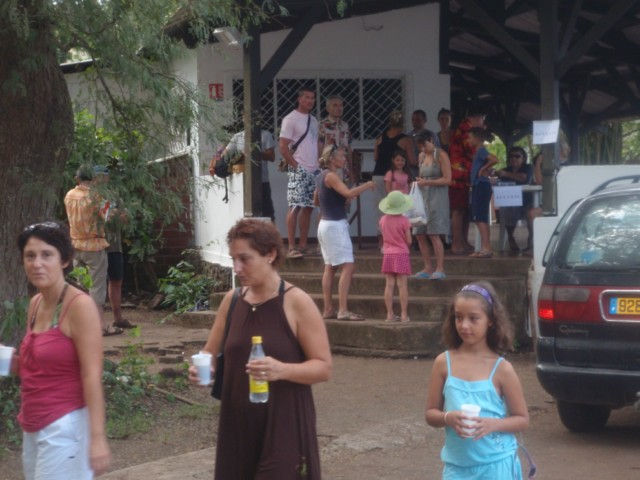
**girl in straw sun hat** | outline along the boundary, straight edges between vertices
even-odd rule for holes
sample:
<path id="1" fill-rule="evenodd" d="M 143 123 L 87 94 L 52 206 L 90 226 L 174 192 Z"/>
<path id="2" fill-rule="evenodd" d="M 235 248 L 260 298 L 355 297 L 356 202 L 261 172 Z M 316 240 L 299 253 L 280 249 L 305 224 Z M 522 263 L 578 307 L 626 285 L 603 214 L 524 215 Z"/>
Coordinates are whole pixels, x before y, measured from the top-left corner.
<path id="1" fill-rule="evenodd" d="M 411 197 L 399 191 L 392 191 L 379 202 L 379 209 L 384 213 L 379 222 L 379 226 L 383 240 L 383 254 L 382 271 L 386 280 L 384 298 L 387 312 L 386 321 L 390 322 L 395 321 L 409 322 L 409 317 L 407 312 L 408 302 L 407 278 L 411 275 L 411 268 L 409 254 L 409 246 L 411 245 L 410 220 L 402 214 L 412 208 L 413 204 Z M 397 282 L 401 311 L 400 318 L 393 313 L 393 292 Z"/>

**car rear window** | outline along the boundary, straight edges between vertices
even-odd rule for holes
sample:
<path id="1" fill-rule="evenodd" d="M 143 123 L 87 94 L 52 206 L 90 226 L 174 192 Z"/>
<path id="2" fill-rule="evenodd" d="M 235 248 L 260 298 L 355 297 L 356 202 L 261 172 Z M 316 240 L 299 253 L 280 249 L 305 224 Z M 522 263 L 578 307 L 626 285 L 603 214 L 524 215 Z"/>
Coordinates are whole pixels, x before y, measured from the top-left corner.
<path id="1" fill-rule="evenodd" d="M 575 227 L 568 230 L 568 238 L 561 263 L 566 267 L 592 269 L 612 269 L 616 270 L 640 268 L 640 194 L 634 194 L 615 195 L 599 198 L 585 205 L 575 216 Z"/>

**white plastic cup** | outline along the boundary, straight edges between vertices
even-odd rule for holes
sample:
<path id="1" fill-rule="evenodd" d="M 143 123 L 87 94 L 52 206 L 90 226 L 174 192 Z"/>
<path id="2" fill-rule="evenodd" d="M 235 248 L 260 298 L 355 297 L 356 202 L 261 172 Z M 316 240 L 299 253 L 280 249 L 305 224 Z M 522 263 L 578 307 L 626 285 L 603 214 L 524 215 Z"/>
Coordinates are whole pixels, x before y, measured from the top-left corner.
<path id="1" fill-rule="evenodd" d="M 463 419 L 463 423 L 470 428 L 462 428 L 468 437 L 472 437 L 475 433 L 475 423 L 477 423 L 473 419 L 478 417 L 482 408 L 478 405 L 472 404 L 462 404 L 460 410 L 466 416 L 471 418 L 467 419 Z"/>
<path id="2" fill-rule="evenodd" d="M 11 363 L 14 350 L 13 347 L 4 346 L 0 346 L 0 376 L 9 376 L 10 372 Z"/>
<path id="3" fill-rule="evenodd" d="M 211 382 L 211 366 L 212 354 L 204 352 L 200 352 L 200 353 L 192 355 L 192 364 L 196 367 L 199 379 L 199 385 L 209 385 Z"/>

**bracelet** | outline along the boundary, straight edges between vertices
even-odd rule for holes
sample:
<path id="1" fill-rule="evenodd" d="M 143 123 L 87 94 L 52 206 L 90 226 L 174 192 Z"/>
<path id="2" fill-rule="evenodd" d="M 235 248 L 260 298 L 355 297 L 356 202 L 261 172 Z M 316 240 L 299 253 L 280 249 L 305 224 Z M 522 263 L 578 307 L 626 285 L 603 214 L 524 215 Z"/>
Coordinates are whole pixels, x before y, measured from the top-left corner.
<path id="1" fill-rule="evenodd" d="M 447 426 L 448 426 L 446 422 L 447 414 L 451 412 L 447 411 L 445 413 L 444 411 L 444 416 L 443 421 L 444 419 L 444 425 Z"/>

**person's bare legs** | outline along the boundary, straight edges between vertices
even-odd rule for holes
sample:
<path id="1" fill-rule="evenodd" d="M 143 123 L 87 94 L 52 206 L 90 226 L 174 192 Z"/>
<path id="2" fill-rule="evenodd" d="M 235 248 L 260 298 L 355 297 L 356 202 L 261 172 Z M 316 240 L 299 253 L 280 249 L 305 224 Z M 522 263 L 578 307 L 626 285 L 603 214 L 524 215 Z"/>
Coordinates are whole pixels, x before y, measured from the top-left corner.
<path id="1" fill-rule="evenodd" d="M 394 320 L 393 303 L 393 296 L 395 284 L 396 276 L 395 274 L 385 273 L 385 281 L 384 300 L 387 313 L 386 320 L 390 322 Z"/>
<path id="2" fill-rule="evenodd" d="M 326 264 L 325 263 L 322 280 L 323 301 L 324 305 L 323 310 L 323 317 L 326 318 L 334 316 L 335 312 L 332 305 L 332 289 L 334 277 L 336 270 L 333 266 Z"/>
<path id="3" fill-rule="evenodd" d="M 434 251 L 434 255 L 436 264 L 435 272 L 440 272 L 444 273 L 444 247 L 440 235 L 429 235 L 429 238 Z"/>
<path id="4" fill-rule="evenodd" d="M 121 305 L 121 299 L 122 295 L 121 291 L 122 287 L 122 280 L 108 280 L 108 295 L 113 315 L 114 324 L 118 325 L 122 324 Z"/>
<path id="5" fill-rule="evenodd" d="M 481 251 L 485 253 L 491 253 L 490 234 L 489 227 L 488 223 L 484 222 L 476 222 L 476 225 L 479 231 L 481 240 Z"/>
<path id="6" fill-rule="evenodd" d="M 519 252 L 519 247 L 516 240 L 514 236 L 515 229 L 516 227 L 512 225 L 508 226 L 505 226 L 505 230 L 506 232 L 509 245 L 511 251 L 515 252 Z"/>
<path id="7" fill-rule="evenodd" d="M 423 261 L 424 265 L 423 272 L 430 274 L 433 272 L 431 265 L 431 261 L 429 247 L 427 243 L 425 234 L 420 234 L 415 236 L 418 242 L 418 244 Z"/>
<path id="8" fill-rule="evenodd" d="M 302 251 L 307 247 L 307 243 L 309 231 L 311 214 L 313 210 L 313 207 L 303 207 L 298 209 L 300 210 L 298 215 L 299 237 L 299 247 Z"/>
<path id="9" fill-rule="evenodd" d="M 397 275 L 396 279 L 398 286 L 399 298 L 401 310 L 401 321 L 405 322 L 409 321 L 408 312 L 408 294 L 407 279 L 407 275 Z"/>
<path id="10" fill-rule="evenodd" d="M 342 314 L 346 314 L 348 312 L 347 303 L 348 295 L 352 278 L 355 268 L 355 263 L 345 263 L 341 265 L 342 269 L 339 281 L 338 288 L 338 299 L 339 303 L 338 316 Z"/>
<path id="11" fill-rule="evenodd" d="M 528 240 L 526 250 L 531 250 L 533 247 L 533 229 L 534 219 L 537 217 L 542 216 L 542 209 L 538 207 L 533 207 L 528 210 L 527 215 L 528 236 Z"/>
<path id="12" fill-rule="evenodd" d="M 288 241 L 288 249 L 291 250 L 295 249 L 296 230 L 297 224 L 297 218 L 300 208 L 296 206 L 290 206 L 287 213 L 286 218 L 287 229 Z"/>
<path id="13" fill-rule="evenodd" d="M 452 253 L 460 254 L 465 252 L 467 241 L 464 237 L 465 221 L 465 214 L 463 209 L 453 209 L 451 212 L 451 221 L 452 243 L 451 247 Z"/>
<path id="14" fill-rule="evenodd" d="M 470 216 L 469 209 L 467 208 L 462 210 L 462 218 L 463 218 L 462 222 L 463 228 L 462 227 L 463 243 L 464 247 L 466 251 L 473 251 L 474 247 L 469 241 Z"/>

